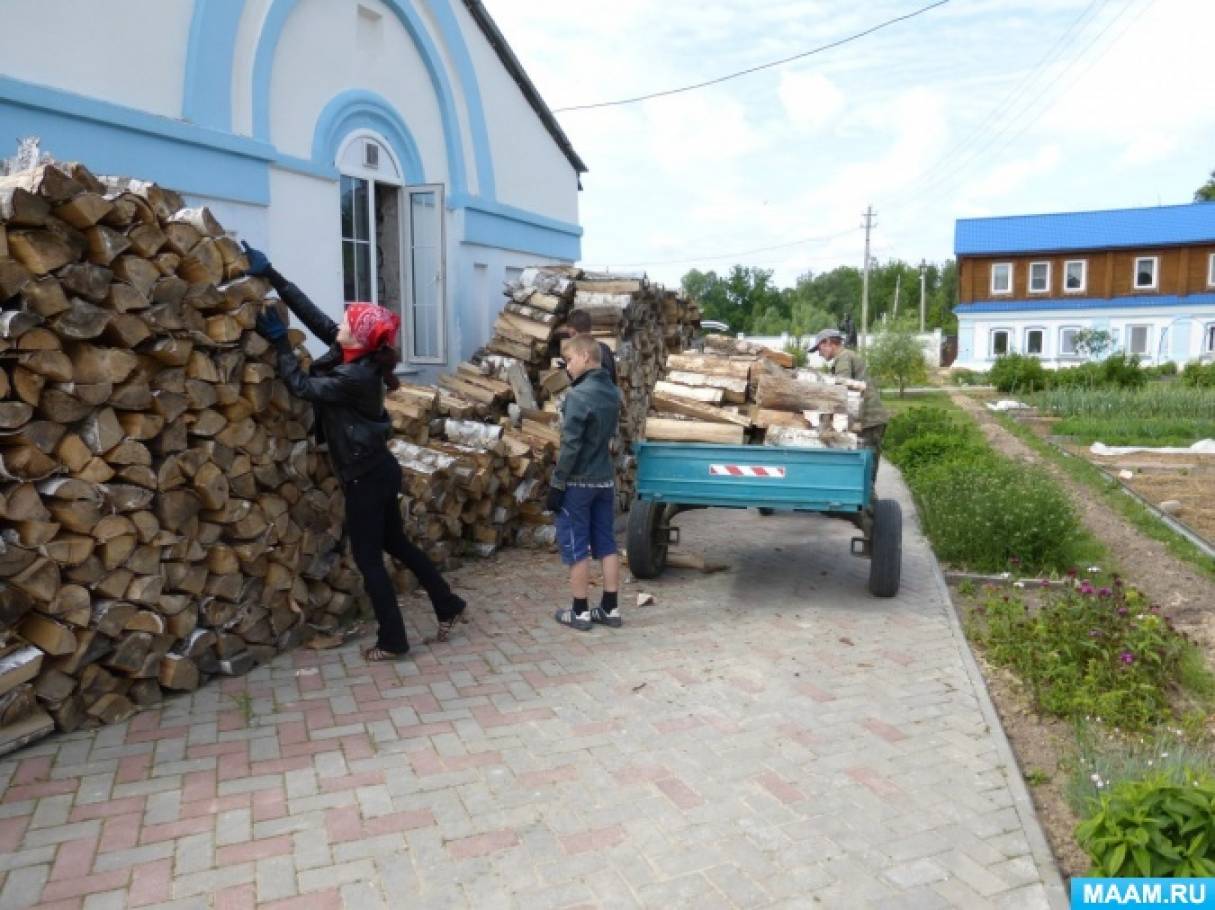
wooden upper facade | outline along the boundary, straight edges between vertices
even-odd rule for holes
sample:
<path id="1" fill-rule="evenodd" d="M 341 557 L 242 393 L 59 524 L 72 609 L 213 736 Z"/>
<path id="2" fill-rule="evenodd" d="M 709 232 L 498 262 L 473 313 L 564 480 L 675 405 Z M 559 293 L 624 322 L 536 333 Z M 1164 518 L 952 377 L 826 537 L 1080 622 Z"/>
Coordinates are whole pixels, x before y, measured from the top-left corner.
<path id="1" fill-rule="evenodd" d="M 1184 296 L 1215 291 L 1215 246 L 1214 242 L 1183 246 L 1148 246 L 1130 249 L 1099 249 L 1037 254 L 958 256 L 959 304 L 1006 300 L 1111 298 L 1120 297 L 1170 295 Z M 1154 260 L 1152 266 L 1139 260 Z"/>

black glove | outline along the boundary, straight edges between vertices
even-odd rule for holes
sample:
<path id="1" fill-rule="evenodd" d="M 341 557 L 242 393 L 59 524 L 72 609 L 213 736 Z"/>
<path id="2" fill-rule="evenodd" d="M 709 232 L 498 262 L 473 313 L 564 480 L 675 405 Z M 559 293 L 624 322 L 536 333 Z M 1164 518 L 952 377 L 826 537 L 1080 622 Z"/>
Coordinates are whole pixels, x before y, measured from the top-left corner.
<path id="1" fill-rule="evenodd" d="M 286 340 L 287 335 L 287 326 L 283 323 L 276 310 L 272 307 L 267 307 L 257 317 L 255 327 L 257 332 L 268 341 L 276 345 Z"/>
<path id="2" fill-rule="evenodd" d="M 265 276 L 272 270 L 272 266 L 267 256 L 263 252 L 251 247 L 246 241 L 241 241 L 243 247 L 249 263 L 249 267 L 246 273 L 247 275 L 259 277 Z"/>
<path id="3" fill-rule="evenodd" d="M 560 512 L 562 506 L 565 494 L 565 490 L 554 487 L 550 487 L 546 498 L 545 507 L 547 511 L 554 513 Z"/>

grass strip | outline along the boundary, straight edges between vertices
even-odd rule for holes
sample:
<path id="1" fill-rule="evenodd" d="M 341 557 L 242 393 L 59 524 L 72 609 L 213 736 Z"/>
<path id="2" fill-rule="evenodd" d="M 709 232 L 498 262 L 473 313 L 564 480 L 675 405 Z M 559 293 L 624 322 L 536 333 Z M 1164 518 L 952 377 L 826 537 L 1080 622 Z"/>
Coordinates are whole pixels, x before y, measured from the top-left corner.
<path id="1" fill-rule="evenodd" d="M 1122 492 L 1121 485 L 1108 479 L 1101 470 L 1084 459 L 1067 453 L 1040 437 L 1013 417 L 998 412 L 995 416 L 1002 426 L 1061 469 L 1068 477 L 1099 495 L 1103 501 L 1145 535 L 1163 543 L 1174 556 L 1194 566 L 1209 577 L 1215 578 L 1215 560 L 1204 553 L 1189 540 L 1172 530 L 1141 504 Z"/>

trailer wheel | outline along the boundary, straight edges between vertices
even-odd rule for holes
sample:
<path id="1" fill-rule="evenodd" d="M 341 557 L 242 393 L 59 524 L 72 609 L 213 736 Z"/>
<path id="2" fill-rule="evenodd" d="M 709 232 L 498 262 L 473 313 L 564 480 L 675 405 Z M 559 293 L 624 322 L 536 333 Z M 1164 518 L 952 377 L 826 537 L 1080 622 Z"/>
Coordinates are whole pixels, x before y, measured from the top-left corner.
<path id="1" fill-rule="evenodd" d="M 627 527 L 626 549 L 630 569 L 635 578 L 648 579 L 657 577 L 665 568 L 668 546 L 667 530 L 663 520 L 666 510 L 666 504 L 636 499 L 630 511 Z"/>
<path id="2" fill-rule="evenodd" d="M 759 507 L 757 511 L 762 516 L 767 517 L 775 514 L 775 509 L 770 507 Z"/>
<path id="3" fill-rule="evenodd" d="M 893 597 L 899 592 L 901 576 L 902 536 L 902 514 L 898 502 L 888 499 L 878 499 L 874 505 L 870 573 L 868 586 L 871 593 L 878 597 Z"/>

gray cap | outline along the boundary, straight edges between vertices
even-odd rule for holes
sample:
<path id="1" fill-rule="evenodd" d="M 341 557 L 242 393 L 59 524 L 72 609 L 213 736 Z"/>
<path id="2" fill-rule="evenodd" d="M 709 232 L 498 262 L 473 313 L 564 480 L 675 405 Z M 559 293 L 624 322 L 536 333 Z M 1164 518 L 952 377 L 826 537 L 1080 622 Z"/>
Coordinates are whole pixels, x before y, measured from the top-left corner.
<path id="1" fill-rule="evenodd" d="M 811 352 L 817 352 L 822 342 L 831 339 L 838 340 L 842 342 L 845 340 L 845 336 L 839 329 L 829 328 L 821 331 L 816 335 L 813 344 L 807 349 Z"/>

